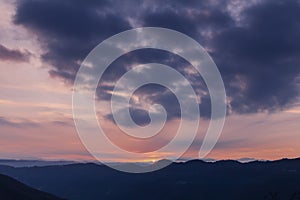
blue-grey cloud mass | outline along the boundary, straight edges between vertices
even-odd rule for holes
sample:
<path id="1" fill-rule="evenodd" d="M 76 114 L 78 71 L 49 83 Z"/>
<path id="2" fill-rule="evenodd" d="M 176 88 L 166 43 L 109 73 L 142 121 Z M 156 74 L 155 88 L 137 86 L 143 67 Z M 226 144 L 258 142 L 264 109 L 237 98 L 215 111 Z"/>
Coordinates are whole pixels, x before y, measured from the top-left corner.
<path id="1" fill-rule="evenodd" d="M 257 2 L 241 1 L 237 4 L 244 6 L 237 8 L 231 6 L 235 5 L 229 0 L 216 2 L 207 0 L 201 1 L 192 0 L 186 1 L 150 1 L 102 1 L 90 0 L 86 1 L 72 0 L 19 0 L 17 5 L 14 23 L 24 27 L 36 34 L 45 52 L 42 56 L 42 60 L 51 64 L 50 75 L 72 83 L 82 60 L 98 43 L 115 34 L 133 28 L 147 26 L 155 26 L 173 29 L 181 32 L 193 38 L 205 47 L 218 66 L 224 81 L 229 102 L 230 112 L 240 113 L 274 112 L 292 107 L 299 96 L 300 52 L 300 2 L 296 0 L 264 0 Z M 200 110 L 203 117 L 210 117 L 210 103 L 205 84 L 199 74 L 189 73 L 190 64 L 179 56 L 159 50 L 149 49 L 135 51 L 122 56 L 112 63 L 99 84 L 97 95 L 101 100 L 110 100 L 113 83 L 132 66 L 137 63 L 157 62 L 171 66 L 183 74 L 192 84 L 197 94 L 201 97 Z M 180 116 L 176 99 L 170 92 L 166 92 L 166 88 L 149 85 L 138 90 L 135 94 L 141 96 L 146 102 L 159 103 L 166 107 L 169 119 Z M 133 106 L 131 114 L 137 116 L 136 121 L 140 124 L 148 123 L 149 117 L 147 113 Z"/>

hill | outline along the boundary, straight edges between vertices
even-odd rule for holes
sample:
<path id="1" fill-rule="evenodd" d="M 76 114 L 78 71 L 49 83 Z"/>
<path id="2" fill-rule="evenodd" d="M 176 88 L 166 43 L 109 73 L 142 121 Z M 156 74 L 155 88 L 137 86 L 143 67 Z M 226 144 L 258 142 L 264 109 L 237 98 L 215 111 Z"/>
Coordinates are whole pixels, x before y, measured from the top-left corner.
<path id="1" fill-rule="evenodd" d="M 62 200 L 58 198 L 46 193 L 29 187 L 9 177 L 4 175 L 0 175 L 0 199 L 3 200 Z"/>
<path id="2" fill-rule="evenodd" d="M 173 163 L 169 166 L 161 170 L 144 174 L 131 174 L 119 172 L 102 165 L 92 164 L 74 164 L 62 166 L 32 167 L 20 168 L 16 168 L 5 166 L 0 166 L 0 172 L 13 177 L 33 187 L 70 200 L 83 200 L 106 199 L 112 200 L 129 199 L 131 200 L 140 199 L 146 200 L 159 199 L 173 200 L 178 199 L 197 199 L 212 200 L 216 199 L 241 200 L 258 200 L 263 199 L 292 200 L 300 199 L 300 159 L 285 159 L 277 161 L 257 161 L 246 163 L 242 163 L 235 161 L 220 161 L 211 163 L 197 160 L 191 161 L 184 163 Z"/>

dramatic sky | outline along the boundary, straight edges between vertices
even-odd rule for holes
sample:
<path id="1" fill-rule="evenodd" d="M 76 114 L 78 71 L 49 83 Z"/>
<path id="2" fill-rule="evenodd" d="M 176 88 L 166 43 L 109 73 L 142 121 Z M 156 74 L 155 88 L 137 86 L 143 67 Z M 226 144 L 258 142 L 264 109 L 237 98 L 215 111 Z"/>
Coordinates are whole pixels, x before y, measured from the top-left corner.
<path id="1" fill-rule="evenodd" d="M 191 0 L 184 1 L 174 0 L 113 1 L 107 0 L 0 0 L 0 158 L 21 158 L 64 159 L 87 160 L 92 159 L 78 137 L 72 117 L 72 88 L 76 73 L 82 61 L 95 46 L 107 38 L 122 31 L 140 27 L 163 27 L 182 32 L 199 42 L 206 49 L 217 65 L 224 81 L 227 97 L 227 118 L 221 137 L 214 149 L 207 157 L 218 159 L 256 158 L 261 159 L 278 159 L 284 157 L 300 157 L 300 151 L 300 16 L 300 1 L 296 0 L 205 0 L 201 1 Z M 129 69 L 137 64 L 155 62 L 171 66 L 188 78 L 200 99 L 199 104 L 202 117 L 197 137 L 190 149 L 185 153 L 184 158 L 196 158 L 209 122 L 210 110 L 210 99 L 205 85 L 199 74 L 195 73 L 187 61 L 174 54 L 159 50 L 146 49 L 135 51 L 122 56 L 112 63 L 100 82 L 95 97 L 109 103 L 114 83 Z M 155 103 L 163 105 L 168 113 L 164 139 L 173 133 L 178 124 L 180 113 L 178 102 L 172 93 L 165 88 L 157 85 L 148 85 L 137 90 L 131 104 L 131 113 L 135 122 L 140 125 L 149 124 L 149 117 L 146 111 L 146 107 Z M 105 129 L 118 141 L 118 130 L 110 114 L 108 104 L 101 104 L 96 106 L 98 117 Z M 102 152 L 107 161 L 132 161 L 140 158 L 125 158 L 112 152 Z M 150 149 L 156 144 L 140 145 L 128 144 L 124 145 L 133 150 L 142 152 Z M 147 160 L 157 160 L 173 152 L 147 154 Z M 186 139 L 182 138 L 178 145 Z"/>

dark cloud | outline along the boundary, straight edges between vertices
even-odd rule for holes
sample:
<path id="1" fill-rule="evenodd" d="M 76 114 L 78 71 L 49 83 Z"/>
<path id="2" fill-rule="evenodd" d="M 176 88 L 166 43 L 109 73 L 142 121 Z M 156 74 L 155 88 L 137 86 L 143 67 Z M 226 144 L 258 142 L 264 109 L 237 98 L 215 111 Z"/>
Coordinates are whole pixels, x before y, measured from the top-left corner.
<path id="1" fill-rule="evenodd" d="M 62 126 L 73 127 L 74 125 L 73 120 L 68 119 L 67 121 L 55 120 L 57 121 L 52 121 L 51 124 L 53 124 L 57 126 Z"/>
<path id="2" fill-rule="evenodd" d="M 11 120 L 4 117 L 1 117 L 0 115 L 0 126 L 4 126 L 17 128 L 32 127 L 39 127 L 39 124 L 29 121 L 25 120 L 20 121 L 20 120 L 17 122 Z"/>
<path id="3" fill-rule="evenodd" d="M 148 110 L 142 109 L 142 104 L 149 104 L 147 105 L 159 104 L 163 106 L 167 114 L 167 120 L 171 120 L 175 118 L 180 118 L 181 116 L 180 106 L 178 101 L 175 95 L 168 89 L 160 85 L 156 84 L 148 84 L 139 88 L 135 91 L 133 95 L 139 97 L 140 102 L 134 102 L 131 98 L 130 107 L 124 109 L 117 113 L 120 117 L 124 116 L 124 123 L 120 125 L 127 125 L 125 117 L 126 117 L 125 113 L 128 109 L 133 121 L 138 125 L 143 126 L 149 124 L 151 121 Z M 105 117 L 114 122 L 113 116 L 114 115 L 110 114 Z M 153 122 L 157 122 L 155 120 L 159 118 L 153 115 Z"/>
<path id="4" fill-rule="evenodd" d="M 200 36 L 204 31 L 215 30 L 220 30 L 227 27 L 232 25 L 233 21 L 226 11 L 223 10 L 222 7 L 209 7 L 210 3 L 205 1 L 196 3 L 196 0 L 194 5 L 190 4 L 185 5 L 185 4 L 180 3 L 174 4 L 173 2 L 171 7 L 166 7 L 162 5 L 154 10 L 153 11 L 150 9 L 143 13 L 142 17 L 142 21 L 144 26 L 152 26 L 168 28 L 176 30 L 184 33 L 198 40 L 202 43 L 206 41 Z"/>
<path id="5" fill-rule="evenodd" d="M 150 123 L 151 121 L 148 111 L 142 109 L 130 107 L 126 108 L 125 108 L 116 113 L 122 120 L 120 121 L 120 125 L 126 126 L 130 126 L 130 125 L 125 117 L 128 116 L 124 113 L 126 113 L 128 109 L 133 121 L 138 125 L 140 126 L 144 126 Z M 116 123 L 112 114 L 109 114 L 105 116 L 106 118 Z"/>
<path id="6" fill-rule="evenodd" d="M 130 28 L 128 21 L 114 11 L 109 7 L 110 3 L 106 1 L 95 1 L 91 0 L 87 1 L 75 0 L 54 0 L 50 1 L 42 0 L 38 1 L 30 0 L 22 0 L 18 2 L 16 15 L 13 21 L 17 24 L 22 25 L 36 33 L 47 52 L 42 55 L 43 60 L 50 63 L 53 67 L 50 71 L 50 75 L 57 77 L 60 77 L 68 81 L 72 82 L 79 67 L 80 63 L 89 52 L 100 42 L 110 36 Z"/>
<path id="7" fill-rule="evenodd" d="M 12 49 L 10 49 L 0 44 L 0 60 L 8 61 L 21 62 L 25 62 L 29 61 L 29 59 L 31 55 L 31 53 L 27 51 L 23 51 Z"/>
<path id="8" fill-rule="evenodd" d="M 174 118 L 180 118 L 181 116 L 181 112 L 179 103 L 174 93 L 173 93 L 168 89 L 164 90 L 166 91 L 155 93 L 150 93 L 150 95 L 146 93 L 144 94 L 148 96 L 145 97 L 150 100 L 153 105 L 154 103 L 162 105 L 165 109 L 168 115 L 167 119 L 170 120 L 171 120 Z"/>
<path id="9" fill-rule="evenodd" d="M 102 100 L 110 100 L 113 89 L 114 91 L 114 86 L 118 80 L 127 70 L 136 64 L 158 63 L 173 67 L 180 72 L 187 78 L 198 95 L 206 99 L 204 100 L 209 103 L 204 103 L 200 106 L 201 112 L 201 116 L 205 118 L 210 118 L 210 101 L 205 95 L 201 94 L 207 90 L 206 86 L 200 75 L 191 75 L 185 72 L 188 69 L 192 69 L 192 66 L 184 59 L 179 56 L 166 51 L 153 49 L 144 49 L 142 50 L 136 50 L 122 56 L 115 60 L 105 72 L 97 90 L 97 96 Z M 130 112 L 133 119 L 137 124 L 142 125 L 148 124 L 150 119 L 147 110 L 139 109 L 144 105 L 160 104 L 164 107 L 167 113 L 167 120 L 171 120 L 175 118 L 180 118 L 182 114 L 179 103 L 174 93 L 165 87 L 155 84 L 147 84 L 137 89 L 133 94 L 139 97 L 139 103 L 131 101 L 131 105 Z M 112 115 L 108 115 L 107 118 L 112 119 Z M 117 114 L 122 115 L 122 112 Z M 184 107 L 181 109 L 188 109 Z M 138 109 L 135 107 L 141 107 Z"/>
<path id="10" fill-rule="evenodd" d="M 59 77 L 71 82 L 73 81 L 80 62 L 95 45 L 110 36 L 133 27 L 146 26 L 156 26 L 174 29 L 190 36 L 206 47 L 217 64 L 224 80 L 232 112 L 242 113 L 263 112 L 271 112 L 287 108 L 293 105 L 299 95 L 299 86 L 297 82 L 300 72 L 300 44 L 298 38 L 300 34 L 300 2 L 295 0 L 265 0 L 258 3 L 236 2 L 241 5 L 246 5 L 239 14 L 235 8 L 228 9 L 232 1 L 167 1 L 163 3 L 158 1 L 92 1 L 66 0 L 62 1 L 56 0 L 50 1 L 42 0 L 38 1 L 28 0 L 20 0 L 17 5 L 15 23 L 25 26 L 36 34 L 47 52 L 41 57 L 52 65 L 50 72 L 52 76 Z M 174 67 L 190 80 L 198 95 L 202 98 L 200 106 L 202 116 L 210 116 L 210 103 L 205 84 L 198 74 L 188 73 L 187 68 L 191 67 L 186 61 L 166 52 L 149 50 L 137 51 L 125 55 L 115 61 L 107 71 L 97 91 L 97 95 L 100 99 L 109 100 L 113 89 L 113 83 L 134 64 L 138 63 L 157 62 Z M 178 110 L 174 107 L 176 98 L 162 88 L 154 92 L 156 86 L 148 86 L 135 93 L 146 101 L 163 104 L 174 118 L 179 116 Z M 140 110 L 133 110 L 138 118 L 145 119 L 138 123 L 147 123 L 147 113 Z"/>
<path id="11" fill-rule="evenodd" d="M 300 34 L 300 5 L 299 1 L 289 1 L 267 1 L 248 8 L 243 14 L 243 26 L 239 27 L 232 27 L 222 32 L 215 37 L 212 44 L 214 50 L 213 54 L 227 84 L 227 91 L 232 100 L 232 106 L 235 111 L 243 113 L 265 111 L 274 111 L 286 108 L 292 105 L 299 94 L 299 85 L 297 85 L 296 80 L 300 73 L 300 44 L 297 38 Z M 235 82 L 241 81 L 240 85 L 233 87 L 229 85 Z"/>

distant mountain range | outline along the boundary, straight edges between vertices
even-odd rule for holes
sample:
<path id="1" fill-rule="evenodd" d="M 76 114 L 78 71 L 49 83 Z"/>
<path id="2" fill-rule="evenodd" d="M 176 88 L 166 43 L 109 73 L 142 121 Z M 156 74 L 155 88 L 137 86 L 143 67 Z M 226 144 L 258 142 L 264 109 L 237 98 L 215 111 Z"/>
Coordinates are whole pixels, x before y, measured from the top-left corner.
<path id="1" fill-rule="evenodd" d="M 4 175 L 0 175 L 0 199 L 3 200 L 63 200 L 61 199 L 56 197 L 52 195 L 37 190 L 29 187 L 9 177 Z"/>
<path id="2" fill-rule="evenodd" d="M 0 159 L 0 165 L 3 165 L 15 167 L 28 167 L 41 166 L 39 167 L 46 166 L 63 165 L 71 164 L 75 164 L 77 162 L 71 161 L 53 161 L 35 160 L 23 160 L 5 159 Z"/>
<path id="3" fill-rule="evenodd" d="M 66 199 L 73 200 L 122 200 L 126 199 L 133 200 L 158 200 L 162 199 L 171 200 L 181 199 L 188 200 L 198 199 L 211 200 L 274 200 L 300 200 L 300 158 L 298 159 L 284 159 L 276 161 L 255 161 L 244 163 L 228 160 L 213 162 L 206 162 L 197 160 L 179 163 L 173 163 L 169 166 L 158 171 L 142 174 L 130 174 L 117 171 L 110 168 L 104 165 L 99 165 L 91 163 L 87 164 L 74 164 L 54 166 L 36 167 L 21 167 L 17 168 L 8 166 L 0 166 L 0 173 L 10 176 L 30 186 Z"/>
<path id="4" fill-rule="evenodd" d="M 33 167 L 38 166 L 36 167 L 51 166 L 66 165 L 73 164 L 84 163 L 88 163 L 91 161 L 80 161 L 82 162 L 76 161 L 69 161 L 59 160 L 55 161 L 41 160 L 29 160 L 9 159 L 0 159 L 0 165 L 3 165 L 15 167 Z M 252 158 L 241 158 L 236 161 L 238 161 L 243 163 L 248 162 L 255 161 L 258 159 Z M 205 159 L 202 161 L 209 162 L 216 162 L 217 160 L 209 158 Z M 188 159 L 183 159 L 179 161 L 183 161 L 182 162 L 188 161 Z M 100 164 L 100 163 L 95 161 L 94 163 Z M 117 164 L 121 164 L 119 163 L 114 163 Z M 150 164 L 148 163 L 143 163 L 146 164 Z"/>

